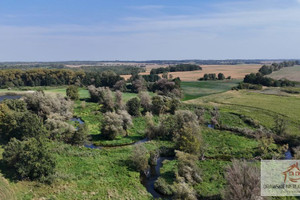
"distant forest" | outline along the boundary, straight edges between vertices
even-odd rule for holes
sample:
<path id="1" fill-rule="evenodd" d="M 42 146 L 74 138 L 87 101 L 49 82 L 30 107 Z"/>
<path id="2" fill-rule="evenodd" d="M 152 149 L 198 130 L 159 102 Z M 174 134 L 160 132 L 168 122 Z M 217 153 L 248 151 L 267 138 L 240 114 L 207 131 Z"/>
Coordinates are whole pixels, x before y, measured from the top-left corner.
<path id="1" fill-rule="evenodd" d="M 193 59 L 189 60 L 160 60 L 138 61 L 73 61 L 51 62 L 0 62 L 0 69 L 4 66 L 11 67 L 23 65 L 21 66 L 34 66 L 31 68 L 40 68 L 38 67 L 33 67 L 39 65 L 43 67 L 58 67 L 67 65 L 71 65 L 98 66 L 104 66 L 105 63 L 116 63 L 115 67 L 116 66 L 118 66 L 117 63 L 124 63 L 125 66 L 127 62 L 128 63 L 134 63 L 142 65 L 145 64 L 162 64 L 173 65 L 191 63 L 189 64 L 206 65 L 226 65 L 249 64 L 259 64 L 274 63 L 278 63 L 286 61 L 290 61 L 292 60 L 284 59 L 275 59 L 271 60 L 267 59 L 239 59 L 219 60 L 201 60 Z M 300 59 L 296 62 L 299 64 Z"/>
<path id="2" fill-rule="evenodd" d="M 75 71 L 68 69 L 32 69 L 26 70 L 13 69 L 9 70 L 0 70 L 0 87 L 3 88 L 11 87 L 30 86 L 49 86 L 70 85 L 74 84 L 79 86 L 84 85 L 88 86 L 93 84 L 97 87 L 102 87 L 104 86 L 109 87 L 113 87 L 118 81 L 123 79 L 119 75 L 112 71 L 98 72 L 93 72 Z"/>
<path id="3" fill-rule="evenodd" d="M 72 68 L 68 67 L 63 63 L 43 63 L 37 64 L 33 63 L 23 64 L 18 64 L 14 63 L 10 64 L 7 63 L 3 64 L 4 63 L 0 64 L 0 70 L 3 69 L 18 69 L 22 70 L 37 69 L 69 69 L 75 71 L 95 72 L 114 71 L 116 74 L 121 75 L 129 75 L 133 73 L 137 73 L 144 72 L 146 71 L 144 66 L 140 66 L 122 65 L 102 65 L 88 66 L 74 67 Z"/>

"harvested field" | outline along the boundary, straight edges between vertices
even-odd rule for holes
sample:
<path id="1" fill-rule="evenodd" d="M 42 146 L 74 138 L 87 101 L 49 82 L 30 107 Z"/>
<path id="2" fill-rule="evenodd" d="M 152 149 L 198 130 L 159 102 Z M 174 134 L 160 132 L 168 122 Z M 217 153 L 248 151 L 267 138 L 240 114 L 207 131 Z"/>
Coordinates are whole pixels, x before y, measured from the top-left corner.
<path id="1" fill-rule="evenodd" d="M 281 79 L 288 79 L 288 80 L 300 82 L 300 66 L 295 66 L 293 67 L 287 67 L 280 70 L 272 73 L 273 74 L 271 74 L 267 76 L 278 80 Z"/>
<path id="2" fill-rule="evenodd" d="M 172 74 L 174 78 L 175 77 L 179 77 L 183 81 L 197 81 L 197 79 L 201 78 L 206 73 L 214 73 L 218 74 L 219 73 L 223 73 L 226 77 L 230 76 L 234 79 L 243 79 L 246 74 L 259 72 L 258 71 L 261 66 L 262 65 L 253 64 L 251 65 L 203 65 L 201 66 L 203 70 L 196 71 L 178 72 L 171 72 L 168 74 Z M 150 74 L 151 69 L 154 68 L 162 67 L 166 67 L 168 65 L 148 65 L 147 68 L 146 66 L 147 70 L 145 73 L 141 73 L 141 75 L 145 75 Z M 123 77 L 127 80 L 131 75 L 125 75 L 121 77 Z"/>

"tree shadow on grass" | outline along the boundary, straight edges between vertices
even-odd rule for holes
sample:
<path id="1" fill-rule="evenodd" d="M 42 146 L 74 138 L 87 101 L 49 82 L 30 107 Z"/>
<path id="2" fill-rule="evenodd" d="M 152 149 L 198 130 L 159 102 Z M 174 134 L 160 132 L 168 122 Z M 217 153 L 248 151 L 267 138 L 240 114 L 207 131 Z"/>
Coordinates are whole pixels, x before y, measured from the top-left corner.
<path id="1" fill-rule="evenodd" d="M 9 168 L 3 160 L 0 160 L 0 173 L 3 174 L 4 178 L 8 179 L 12 182 L 17 182 L 19 180 L 16 174 L 12 168 Z"/>

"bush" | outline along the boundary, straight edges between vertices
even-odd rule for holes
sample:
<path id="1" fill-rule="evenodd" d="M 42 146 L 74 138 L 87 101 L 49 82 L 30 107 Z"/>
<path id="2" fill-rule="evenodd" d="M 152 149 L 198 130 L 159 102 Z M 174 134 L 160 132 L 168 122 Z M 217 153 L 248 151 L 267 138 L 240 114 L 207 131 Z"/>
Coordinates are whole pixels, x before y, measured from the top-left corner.
<path id="1" fill-rule="evenodd" d="M 126 91 L 126 81 L 125 80 L 121 80 L 117 82 L 116 83 L 113 87 L 114 90 L 124 92 Z"/>
<path id="2" fill-rule="evenodd" d="M 238 83 L 240 84 L 236 87 L 231 88 L 234 89 L 245 89 L 258 90 L 262 90 L 262 85 L 253 84 L 245 83 Z"/>
<path id="3" fill-rule="evenodd" d="M 145 174 L 146 174 L 148 169 L 149 169 L 148 160 L 148 152 L 146 148 L 145 148 L 143 144 L 137 144 L 139 145 L 134 145 L 134 147 L 132 153 L 130 157 L 130 159 L 132 163 L 132 165 L 135 169 L 136 170 Z"/>
<path id="4" fill-rule="evenodd" d="M 102 124 L 101 132 L 104 137 L 110 140 L 111 140 L 115 139 L 118 135 L 123 134 L 123 121 L 122 116 L 121 116 L 116 113 L 112 112 L 108 112 L 104 114 L 104 116 Z"/>
<path id="5" fill-rule="evenodd" d="M 228 167 L 225 174 L 225 178 L 227 181 L 227 187 L 226 187 L 224 195 L 225 195 L 225 199 L 236 200 L 246 199 L 249 200 L 256 200 L 259 196 L 260 198 L 260 170 L 256 167 L 253 166 L 249 164 L 245 161 L 239 161 L 235 160 L 232 162 L 232 166 Z"/>
<path id="6" fill-rule="evenodd" d="M 178 97 L 180 98 L 182 94 L 181 93 L 180 89 L 180 85 L 178 85 L 174 82 L 176 81 L 170 81 L 166 79 L 163 78 L 154 83 L 152 87 L 153 92 L 156 92 L 161 95 L 172 97 Z"/>
<path id="7" fill-rule="evenodd" d="M 147 89 L 146 82 L 141 76 L 137 76 L 139 77 L 137 78 L 133 81 L 132 82 L 132 92 L 137 93 L 142 92 L 140 91 L 145 91 Z"/>
<path id="8" fill-rule="evenodd" d="M 63 96 L 59 95 L 54 96 L 50 95 L 45 95 L 44 92 L 35 92 L 35 93 L 28 95 L 24 98 L 24 100 L 27 104 L 28 110 L 30 110 L 41 117 L 45 120 L 52 114 L 58 114 L 64 118 L 65 120 L 70 119 L 73 115 L 73 105 L 72 101 L 66 100 Z"/>
<path id="9" fill-rule="evenodd" d="M 74 127 L 70 124 L 64 121 L 62 117 L 60 115 L 54 114 L 52 115 L 50 115 L 48 119 L 45 122 L 45 126 L 49 133 L 49 138 L 53 140 L 64 141 L 62 142 L 70 143 L 70 141 L 76 131 L 75 127 Z"/>
<path id="10" fill-rule="evenodd" d="M 78 88 L 77 86 L 70 86 L 66 89 L 66 93 L 67 97 L 68 97 L 72 100 L 77 100 L 79 99 L 79 95 Z"/>
<path id="11" fill-rule="evenodd" d="M 129 114 L 126 110 L 120 110 L 118 113 L 120 116 L 122 120 L 122 127 L 125 132 L 126 136 L 128 136 L 128 132 L 127 130 L 133 125 L 131 116 Z"/>
<path id="12" fill-rule="evenodd" d="M 175 194 L 173 198 L 175 200 L 197 200 L 197 196 L 195 190 L 186 183 L 184 182 L 180 182 L 175 185 Z"/>
<path id="13" fill-rule="evenodd" d="M 4 150 L 3 159 L 7 166 L 13 170 L 20 179 L 40 180 L 40 181 L 47 180 L 48 177 L 54 173 L 55 167 L 55 162 L 48 149 L 46 144 L 43 142 L 34 138 L 29 139 L 24 141 L 20 141 L 13 138 L 7 145 Z"/>
<path id="14" fill-rule="evenodd" d="M 278 116 L 277 116 L 275 120 L 275 124 L 273 128 L 271 129 L 278 135 L 283 136 L 287 134 L 287 127 L 288 125 L 287 120 Z"/>
<path id="15" fill-rule="evenodd" d="M 225 79 L 225 75 L 223 73 L 219 73 L 218 76 L 218 80 L 224 80 Z"/>
<path id="16" fill-rule="evenodd" d="M 80 124 L 77 129 L 74 133 L 72 138 L 70 139 L 69 143 L 73 145 L 83 145 L 87 142 L 88 138 L 88 129 L 86 125 L 84 124 Z"/>
<path id="17" fill-rule="evenodd" d="M 178 130 L 176 134 L 178 135 L 175 140 L 177 148 L 178 149 L 187 153 L 198 155 L 202 154 L 201 153 L 202 145 L 202 139 L 200 133 L 200 127 L 194 124 L 190 123 L 189 123 L 185 125 L 179 130 Z"/>
<path id="18" fill-rule="evenodd" d="M 143 107 L 143 114 L 147 113 L 145 112 L 150 112 L 151 110 L 152 105 L 151 100 L 151 98 L 149 94 L 147 93 L 149 92 L 140 92 L 138 96 L 140 100 L 141 104 L 142 109 Z"/>
<path id="19" fill-rule="evenodd" d="M 157 181 L 155 181 L 154 186 L 155 190 L 164 195 L 170 196 L 173 195 L 174 192 L 172 186 L 167 183 L 163 178 L 159 177 Z"/>
<path id="20" fill-rule="evenodd" d="M 24 140 L 31 137 L 35 137 L 46 136 L 47 133 L 45 128 L 44 128 L 42 120 L 36 115 L 27 111 L 25 112 L 18 112 L 11 110 L 5 105 L 1 104 L 0 109 L 0 137 L 2 141 L 2 142 L 7 143 L 11 138 L 15 138 L 19 140 Z"/>
<path id="21" fill-rule="evenodd" d="M 125 106 L 123 102 L 122 92 L 118 90 L 118 91 L 115 92 L 115 105 L 114 107 L 116 111 L 121 110 L 123 110 Z"/>
<path id="22" fill-rule="evenodd" d="M 159 115 L 163 113 L 165 108 L 164 105 L 163 97 L 162 97 L 158 95 L 159 96 L 156 96 L 152 97 L 152 113 L 155 115 Z"/>
<path id="23" fill-rule="evenodd" d="M 184 181 L 185 182 L 189 184 L 196 184 L 201 182 L 202 180 L 200 174 L 201 174 L 200 169 L 197 164 L 197 160 L 198 160 L 197 156 L 196 156 L 186 153 L 178 151 L 176 151 L 176 156 L 178 160 L 178 176 L 181 177 Z"/>
<path id="24" fill-rule="evenodd" d="M 128 113 L 133 116 L 139 116 L 140 114 L 140 110 L 141 104 L 139 98 L 136 97 L 131 99 L 126 103 Z"/>

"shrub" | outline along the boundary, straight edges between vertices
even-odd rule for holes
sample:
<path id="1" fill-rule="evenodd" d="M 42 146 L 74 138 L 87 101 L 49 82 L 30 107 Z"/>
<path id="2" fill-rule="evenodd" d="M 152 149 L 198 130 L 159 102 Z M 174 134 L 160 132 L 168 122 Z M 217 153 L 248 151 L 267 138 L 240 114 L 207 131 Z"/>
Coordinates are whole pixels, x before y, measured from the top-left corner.
<path id="1" fill-rule="evenodd" d="M 136 97 L 131 99 L 126 103 L 128 113 L 133 116 L 139 116 L 140 114 L 140 110 L 141 104 L 139 98 Z"/>
<path id="2" fill-rule="evenodd" d="M 205 115 L 204 117 L 205 113 L 205 109 L 203 108 L 199 109 L 197 109 L 194 111 L 197 116 L 198 120 L 198 121 L 200 124 L 204 124 L 205 122 L 205 117 L 204 119 Z"/>
<path id="3" fill-rule="evenodd" d="M 80 124 L 77 129 L 74 133 L 72 137 L 69 142 L 70 144 L 75 145 L 83 145 L 87 142 L 88 138 L 88 129 L 86 125 L 84 124 Z"/>
<path id="4" fill-rule="evenodd" d="M 178 200 L 197 200 L 197 196 L 195 190 L 186 183 L 184 182 L 180 182 L 175 185 L 174 194 L 174 195 L 173 199 Z"/>
<path id="5" fill-rule="evenodd" d="M 223 73 L 219 73 L 218 76 L 218 80 L 224 80 L 225 79 L 225 75 Z"/>
<path id="6" fill-rule="evenodd" d="M 122 120 L 122 127 L 125 132 L 126 136 L 128 136 L 128 130 L 127 132 L 128 128 L 129 128 L 133 125 L 131 116 L 129 114 L 126 110 L 120 110 L 118 113 L 120 116 Z"/>
<path id="7" fill-rule="evenodd" d="M 178 86 L 174 81 L 170 81 L 166 79 L 163 78 L 154 83 L 152 87 L 153 92 L 156 92 L 161 95 L 173 97 L 181 97 L 181 91 L 179 90 L 180 85 Z"/>
<path id="8" fill-rule="evenodd" d="M 256 167 L 253 166 L 249 164 L 245 161 L 241 161 L 233 160 L 232 165 L 226 169 L 225 178 L 227 181 L 227 187 L 226 187 L 224 195 L 225 195 L 225 199 L 236 200 L 246 199 L 251 200 L 256 200 L 259 196 L 260 198 L 260 170 Z"/>
<path id="9" fill-rule="evenodd" d="M 118 80 L 120 81 L 116 82 L 117 83 L 113 86 L 114 90 L 124 92 L 126 91 L 126 81 L 124 80 Z"/>
<path id="10" fill-rule="evenodd" d="M 27 111 L 27 105 L 23 100 L 15 99 L 5 99 L 2 103 L 6 105 L 9 109 L 17 112 L 23 112 Z"/>
<path id="11" fill-rule="evenodd" d="M 281 118 L 277 116 L 275 120 L 275 123 L 273 128 L 272 129 L 275 133 L 282 136 L 287 134 L 287 120 L 283 118 Z"/>
<path id="12" fill-rule="evenodd" d="M 77 86 L 68 86 L 68 88 L 66 90 L 66 95 L 72 100 L 77 100 L 79 99 L 79 95 L 78 88 Z"/>
<path id="13" fill-rule="evenodd" d="M 48 149 L 46 144 L 34 138 L 29 139 L 24 141 L 20 141 L 13 138 L 7 145 L 4 150 L 3 159 L 7 166 L 11 168 L 16 174 L 20 179 L 24 179 L 28 178 L 31 180 L 45 180 L 54 173 L 55 166 L 55 162 Z"/>
<path id="14" fill-rule="evenodd" d="M 116 113 L 112 112 L 108 112 L 104 114 L 104 116 L 102 124 L 101 132 L 104 137 L 110 140 L 111 140 L 115 139 L 118 135 L 123 134 L 123 123 L 122 116 L 121 116 Z"/>
<path id="15" fill-rule="evenodd" d="M 134 147 L 132 153 L 130 157 L 131 163 L 132 161 L 132 166 L 138 171 L 144 173 L 145 175 L 148 169 L 149 169 L 148 160 L 148 152 L 146 148 L 145 148 L 143 144 L 137 144 L 139 145 L 134 145 Z"/>
<path id="16" fill-rule="evenodd" d="M 159 115 L 163 113 L 165 108 L 164 105 L 163 97 L 162 97 L 158 95 L 159 96 L 156 96 L 152 97 L 152 113 L 156 115 Z"/>
<path id="17" fill-rule="evenodd" d="M 27 104 L 28 110 L 32 111 L 43 118 L 45 120 L 47 119 L 49 115 L 54 114 L 59 114 L 59 115 L 64 117 L 65 120 L 70 119 L 73 115 L 73 105 L 72 101 L 66 100 L 63 96 L 59 95 L 54 96 L 50 95 L 46 95 L 42 92 L 36 92 L 34 93 L 26 96 L 24 99 Z"/>
<path id="18" fill-rule="evenodd" d="M 139 98 L 141 103 L 141 107 L 143 108 L 143 114 L 147 113 L 145 112 L 150 112 L 151 110 L 152 105 L 151 100 L 151 98 L 149 94 L 147 93 L 149 92 L 140 92 L 138 95 Z"/>
<path id="19" fill-rule="evenodd" d="M 178 149 L 187 153 L 198 155 L 202 154 L 201 153 L 202 145 L 202 139 L 200 133 L 200 127 L 194 124 L 190 123 L 189 123 L 185 125 L 179 130 L 178 130 L 176 134 L 178 135 L 175 140 L 177 148 Z"/>
<path id="20" fill-rule="evenodd" d="M 197 156 L 196 156 L 186 153 L 178 151 L 176 151 L 176 156 L 178 160 L 178 176 L 182 178 L 183 178 L 184 182 L 188 183 L 189 184 L 196 184 L 201 182 L 202 180 L 200 174 L 201 174 L 200 169 L 197 164 L 197 160 L 198 160 Z"/>
<path id="21" fill-rule="evenodd" d="M 49 116 L 49 117 L 45 122 L 45 126 L 47 130 L 49 133 L 49 138 L 53 140 L 64 141 L 62 142 L 70 143 L 70 141 L 74 134 L 76 130 L 73 126 L 68 123 L 64 121 L 62 117 L 56 114 L 53 114 Z"/>
<path id="22" fill-rule="evenodd" d="M 115 92 L 115 106 L 114 106 L 116 111 L 119 110 L 123 110 L 125 106 L 123 102 L 122 93 L 122 92 L 118 90 L 118 91 Z"/>
<path id="23" fill-rule="evenodd" d="M 142 92 L 140 91 L 145 91 L 147 88 L 145 80 L 140 76 L 137 77 L 139 78 L 137 78 L 133 81 L 132 82 L 132 92 L 137 93 Z"/>
<path id="24" fill-rule="evenodd" d="M 25 140 L 26 138 L 35 137 L 46 136 L 46 129 L 44 128 L 42 120 L 36 115 L 27 111 L 28 112 L 16 112 L 9 109 L 6 105 L 2 105 L 0 108 L 0 137 L 2 141 L 2 142 L 7 143 L 11 138 L 15 138 L 19 140 Z"/>
<path id="25" fill-rule="evenodd" d="M 112 93 L 110 89 L 105 87 L 101 87 L 97 88 L 94 86 L 92 85 L 88 87 L 89 93 L 90 93 L 91 101 L 96 102 L 102 105 L 102 109 L 101 107 L 102 112 L 112 112 L 114 108 L 114 105 Z"/>
<path id="26" fill-rule="evenodd" d="M 157 181 L 155 181 L 154 186 L 155 190 L 164 195 L 170 196 L 173 195 L 174 192 L 172 186 L 167 183 L 163 178 L 159 177 Z"/>

